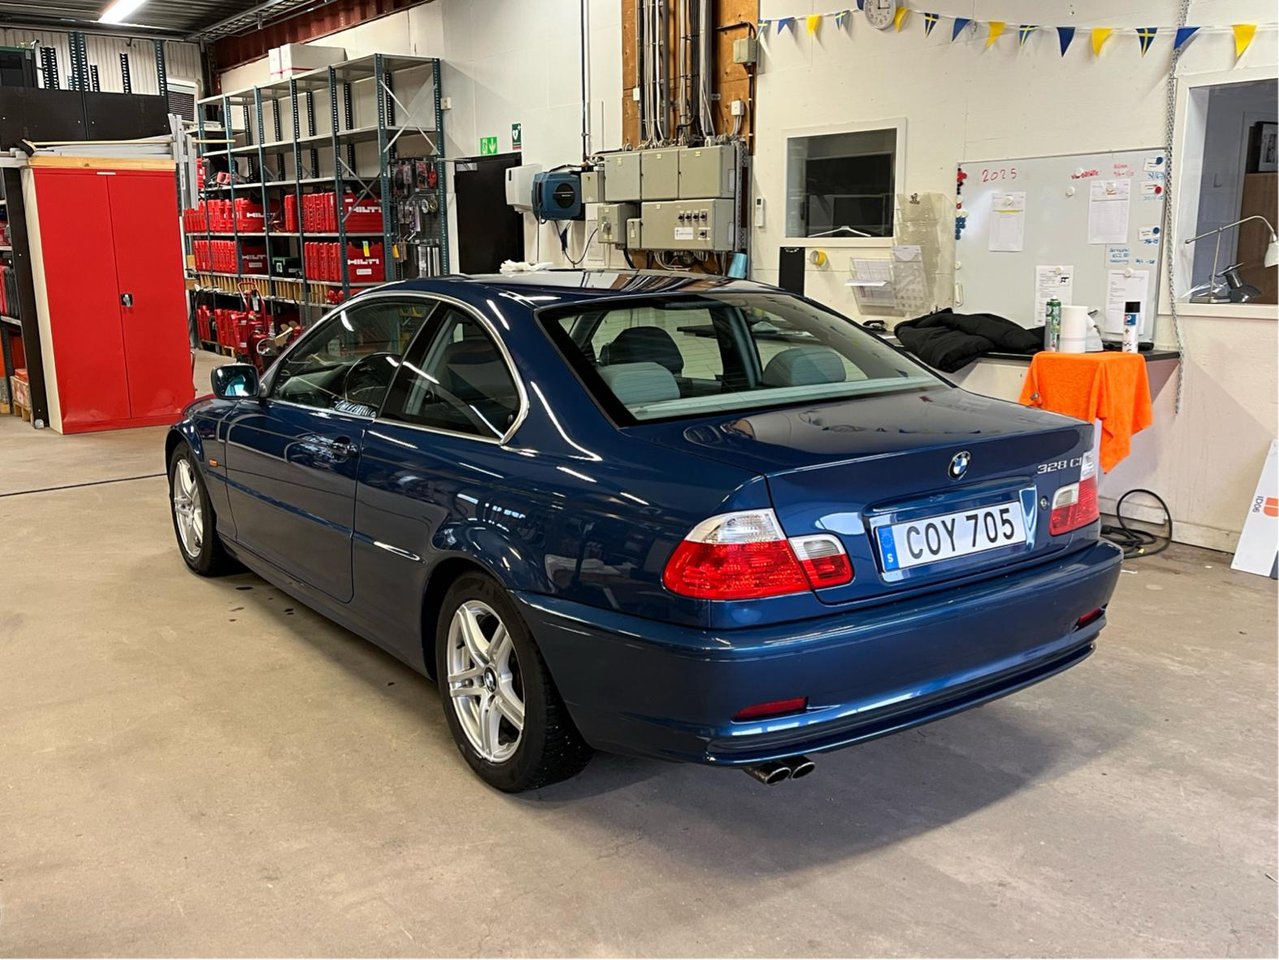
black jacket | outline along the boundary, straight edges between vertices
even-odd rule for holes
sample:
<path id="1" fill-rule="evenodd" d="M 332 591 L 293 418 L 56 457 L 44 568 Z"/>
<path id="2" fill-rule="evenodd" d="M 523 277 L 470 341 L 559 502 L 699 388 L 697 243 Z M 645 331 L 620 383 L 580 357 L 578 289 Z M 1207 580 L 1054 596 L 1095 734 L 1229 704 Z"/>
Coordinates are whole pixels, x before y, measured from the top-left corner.
<path id="1" fill-rule="evenodd" d="M 948 373 L 957 371 L 979 357 L 992 352 L 1035 353 L 1043 348 L 1043 327 L 1027 329 L 1008 319 L 993 314 L 957 314 L 948 308 L 937 312 L 897 324 L 893 332 L 903 347 L 916 355 L 931 367 Z"/>

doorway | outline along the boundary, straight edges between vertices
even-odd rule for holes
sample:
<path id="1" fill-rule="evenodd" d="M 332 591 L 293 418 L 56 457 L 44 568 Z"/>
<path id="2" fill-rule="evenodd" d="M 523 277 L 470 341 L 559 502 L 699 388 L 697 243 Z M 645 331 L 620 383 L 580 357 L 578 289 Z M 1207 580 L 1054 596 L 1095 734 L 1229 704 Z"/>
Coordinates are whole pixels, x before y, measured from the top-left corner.
<path id="1" fill-rule="evenodd" d="M 504 260 L 525 260 L 524 217 L 506 203 L 505 188 L 506 169 L 521 165 L 523 156 L 517 152 L 491 156 L 474 157 L 456 161 L 454 171 L 454 185 L 458 236 L 457 243 L 460 272 L 470 274 L 496 273 Z"/>

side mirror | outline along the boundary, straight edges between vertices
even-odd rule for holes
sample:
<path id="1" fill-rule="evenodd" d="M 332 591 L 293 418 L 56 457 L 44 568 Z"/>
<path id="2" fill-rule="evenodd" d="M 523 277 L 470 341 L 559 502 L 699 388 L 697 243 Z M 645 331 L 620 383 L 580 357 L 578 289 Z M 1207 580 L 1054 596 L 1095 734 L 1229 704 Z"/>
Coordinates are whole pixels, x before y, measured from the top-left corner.
<path id="1" fill-rule="evenodd" d="M 231 364 L 215 368 L 211 375 L 212 388 L 216 397 L 223 399 L 237 399 L 257 396 L 259 389 L 259 377 L 257 369 L 252 364 Z"/>

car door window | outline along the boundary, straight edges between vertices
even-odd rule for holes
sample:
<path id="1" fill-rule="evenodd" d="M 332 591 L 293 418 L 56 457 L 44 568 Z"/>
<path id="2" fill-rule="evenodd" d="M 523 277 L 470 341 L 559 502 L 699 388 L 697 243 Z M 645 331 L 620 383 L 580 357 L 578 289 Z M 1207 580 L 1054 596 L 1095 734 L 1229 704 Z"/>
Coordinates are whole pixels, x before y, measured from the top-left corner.
<path id="1" fill-rule="evenodd" d="M 430 301 L 386 299 L 354 304 L 331 315 L 282 360 L 272 386 L 271 396 L 275 399 L 317 408 L 371 417 L 376 415 L 402 358 L 433 306 Z"/>
<path id="2" fill-rule="evenodd" d="M 479 321 L 462 309 L 447 306 L 439 315 L 439 323 L 432 336 L 422 338 L 403 362 L 383 410 L 383 418 L 490 439 L 504 436 L 519 416 L 522 398 L 511 370 L 494 339 Z"/>

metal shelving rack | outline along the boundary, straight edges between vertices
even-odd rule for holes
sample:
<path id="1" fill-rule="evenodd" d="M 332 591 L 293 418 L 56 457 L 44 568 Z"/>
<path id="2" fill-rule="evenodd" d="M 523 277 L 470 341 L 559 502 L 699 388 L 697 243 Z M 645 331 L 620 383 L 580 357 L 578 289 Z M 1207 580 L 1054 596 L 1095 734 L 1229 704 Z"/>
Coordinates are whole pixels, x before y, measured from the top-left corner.
<path id="1" fill-rule="evenodd" d="M 263 232 L 242 233 L 235 218 L 230 231 L 214 231 L 185 232 L 189 255 L 193 239 L 233 239 L 236 253 L 236 272 L 194 271 L 196 291 L 239 297 L 250 287 L 269 304 L 295 304 L 305 326 L 312 318 L 307 311 L 347 298 L 359 288 L 424 274 L 423 263 L 431 263 L 431 275 L 449 272 L 443 148 L 444 127 L 438 59 L 374 54 L 242 91 L 205 98 L 197 104 L 198 155 L 208 164 L 222 158 L 232 175 L 228 184 L 200 189 L 201 199 L 252 198 L 264 208 Z M 402 151 L 411 158 L 425 158 L 434 171 L 434 211 L 429 235 L 404 236 L 392 195 L 392 170 Z M 385 281 L 366 283 L 351 281 L 347 256 L 348 240 L 382 241 Z M 303 200 L 310 188 L 332 189 L 338 206 L 337 231 L 311 231 L 302 225 Z M 338 242 L 341 280 L 320 280 L 305 276 L 305 242 L 312 239 Z M 359 202 L 376 197 L 382 208 L 381 233 L 348 231 L 341 201 L 349 189 Z M 272 219 L 273 203 L 283 210 L 285 194 L 292 194 L 298 206 L 298 230 L 286 231 Z M 265 273 L 246 273 L 243 242 L 262 242 L 267 252 Z M 276 273 L 273 262 L 282 244 L 303 264 L 302 277 Z M 373 123 L 356 124 L 355 94 L 372 88 Z M 317 130 L 317 100 L 327 97 L 329 131 Z M 376 143 L 376 155 L 358 163 L 357 147 Z M 411 88 L 416 74 L 424 75 L 407 107 L 402 89 Z M 221 118 L 221 132 L 205 118 L 211 106 Z M 286 135 L 284 109 L 291 127 Z"/>

